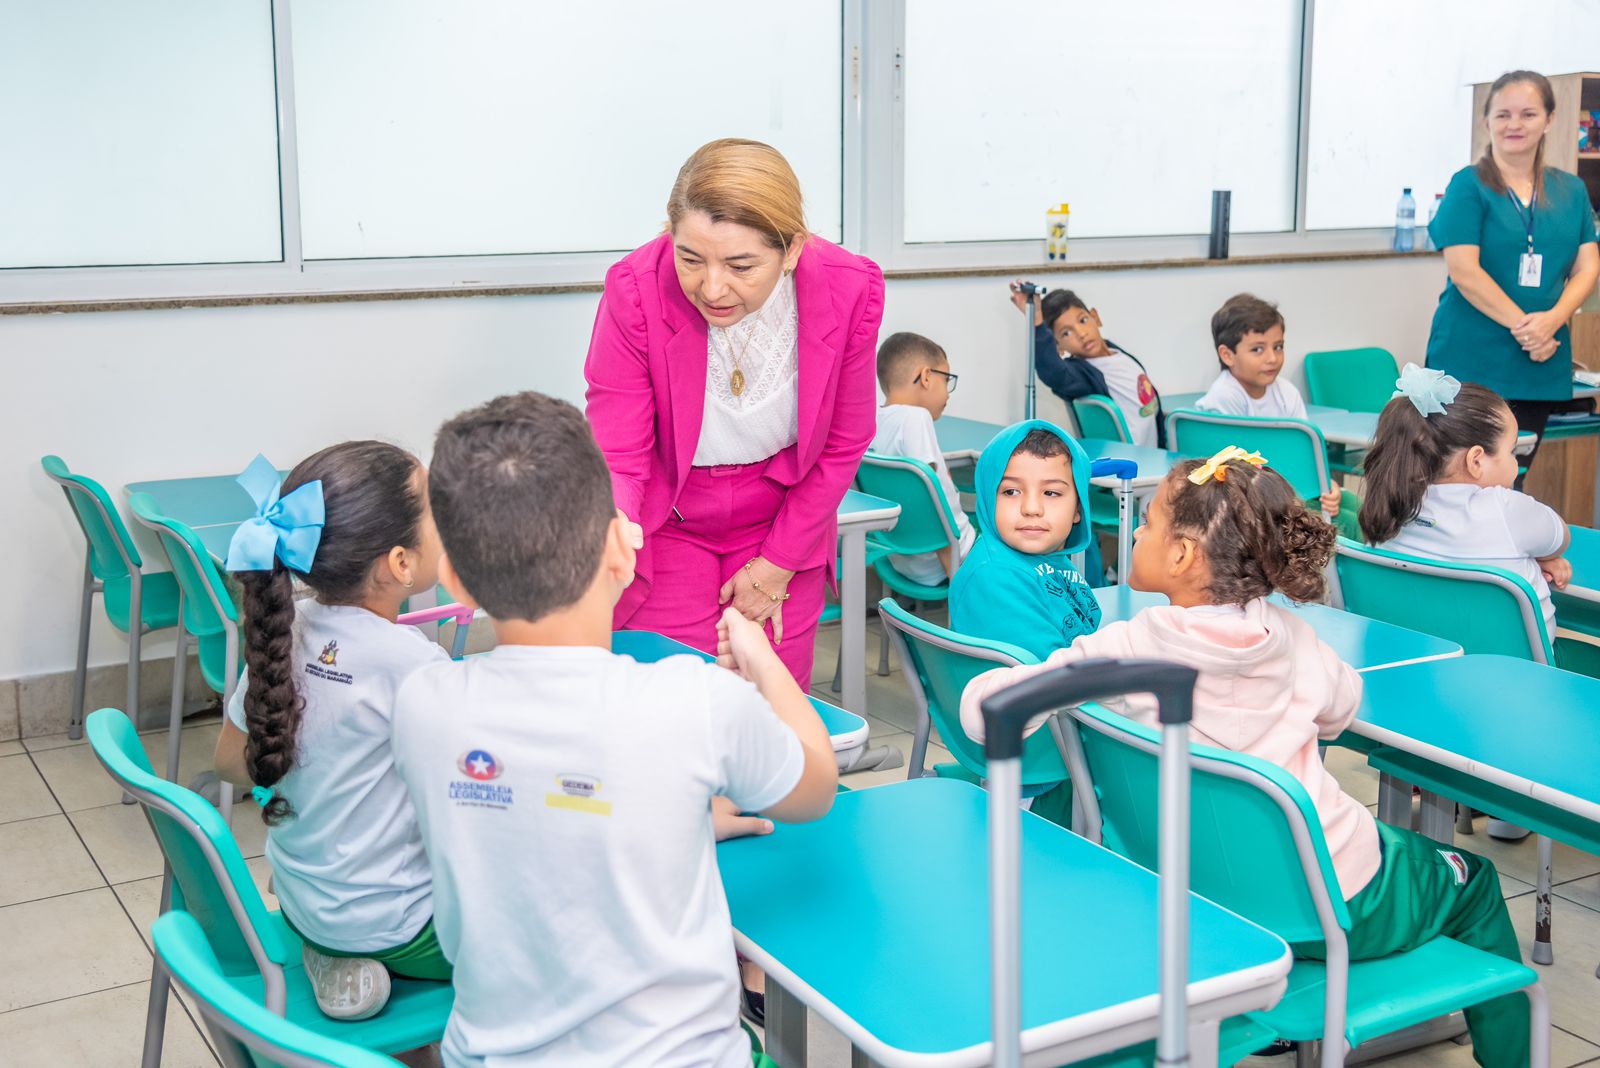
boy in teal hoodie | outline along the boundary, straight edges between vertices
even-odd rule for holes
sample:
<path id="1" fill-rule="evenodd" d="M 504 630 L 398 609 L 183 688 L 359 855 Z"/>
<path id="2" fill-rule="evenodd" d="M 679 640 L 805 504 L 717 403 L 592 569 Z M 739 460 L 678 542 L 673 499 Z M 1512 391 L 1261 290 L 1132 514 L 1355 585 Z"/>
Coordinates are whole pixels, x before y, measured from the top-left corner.
<path id="1" fill-rule="evenodd" d="M 1070 558 L 1088 547 L 1093 536 L 1085 507 L 1089 486 L 1090 461 L 1076 442 L 1047 420 L 1029 420 L 1006 428 L 984 449 L 977 464 L 975 494 L 981 534 L 952 579 L 949 598 L 952 629 L 969 636 L 1010 643 L 1043 658 L 1099 627 L 1101 612 L 1089 586 Z"/>

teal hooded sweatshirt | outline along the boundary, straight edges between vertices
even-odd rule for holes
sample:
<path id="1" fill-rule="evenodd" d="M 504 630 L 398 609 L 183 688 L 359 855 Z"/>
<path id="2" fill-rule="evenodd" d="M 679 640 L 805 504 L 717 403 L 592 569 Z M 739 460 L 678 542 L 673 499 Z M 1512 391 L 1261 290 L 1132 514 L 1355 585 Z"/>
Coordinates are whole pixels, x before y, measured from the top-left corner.
<path id="1" fill-rule="evenodd" d="M 1055 425 L 1039 419 L 1017 423 L 1001 431 L 982 452 L 976 468 L 975 495 L 981 533 L 952 580 L 949 596 L 951 628 L 969 636 L 1013 644 L 1042 658 L 1098 628 L 1102 614 L 1092 591 L 1070 557 L 1088 546 L 1092 537 L 1087 508 L 1091 462 L 1076 441 Z M 1078 515 L 1064 546 L 1056 552 L 1032 555 L 1010 547 L 995 531 L 995 508 L 1000 483 L 1015 449 L 1030 432 L 1041 428 L 1059 437 L 1068 449 L 1078 501 Z"/>

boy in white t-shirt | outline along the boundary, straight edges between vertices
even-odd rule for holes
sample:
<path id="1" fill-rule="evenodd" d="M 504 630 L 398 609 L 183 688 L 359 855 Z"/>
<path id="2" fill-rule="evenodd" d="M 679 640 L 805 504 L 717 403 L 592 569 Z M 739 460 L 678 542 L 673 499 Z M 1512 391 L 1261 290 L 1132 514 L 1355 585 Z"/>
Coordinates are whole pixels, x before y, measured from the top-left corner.
<path id="1" fill-rule="evenodd" d="M 1293 383 L 1280 377 L 1285 355 L 1285 320 L 1276 305 L 1244 292 L 1227 300 L 1212 317 L 1211 326 L 1213 340 L 1222 371 L 1195 407 L 1202 411 L 1229 415 L 1306 420 L 1307 412 L 1303 399 Z M 1319 500 L 1322 511 L 1337 523 L 1342 495 L 1339 486 L 1333 485 Z M 1349 519 L 1339 531 L 1349 537 L 1355 534 Z"/>
<path id="2" fill-rule="evenodd" d="M 414 805 L 433 872 L 439 942 L 453 965 L 456 998 L 441 1050 L 451 1067 L 644 1064 L 749 1065 L 752 1051 L 737 1021 L 739 992 L 729 915 L 714 856 L 711 804 L 717 796 L 780 821 L 817 820 L 830 809 L 838 779 L 829 734 L 757 626 L 730 609 L 719 626 L 718 665 L 683 656 L 644 665 L 610 651 L 612 608 L 633 577 L 635 552 L 613 500 L 609 472 L 582 413 L 564 402 L 527 392 L 490 401 L 447 422 L 436 439 L 428 485 L 443 549 L 440 577 L 455 596 L 488 612 L 499 644 L 489 654 L 422 668 L 402 686 L 393 727 L 396 765 Z"/>
<path id="3" fill-rule="evenodd" d="M 943 349 L 924 335 L 899 331 L 884 341 L 877 352 L 877 377 L 886 402 L 877 412 L 877 433 L 869 449 L 881 455 L 908 457 L 929 464 L 952 512 L 960 544 L 959 558 L 947 547 L 934 553 L 892 556 L 889 561 L 896 570 L 913 581 L 929 586 L 940 586 L 952 576 L 973 543 L 976 535 L 950 476 L 933 423 L 941 416 L 959 377 L 949 372 L 949 361 Z"/>
<path id="4" fill-rule="evenodd" d="M 1070 406 L 1075 399 L 1094 394 L 1108 395 L 1121 411 L 1134 444 L 1166 448 L 1166 440 L 1160 394 L 1140 360 L 1102 335 L 1103 324 L 1099 313 L 1071 290 L 1054 290 L 1044 296 L 1035 313 L 1035 368 L 1040 380 Z M 1012 283 L 1012 301 L 1023 308 L 1028 300 L 1020 280 Z"/>

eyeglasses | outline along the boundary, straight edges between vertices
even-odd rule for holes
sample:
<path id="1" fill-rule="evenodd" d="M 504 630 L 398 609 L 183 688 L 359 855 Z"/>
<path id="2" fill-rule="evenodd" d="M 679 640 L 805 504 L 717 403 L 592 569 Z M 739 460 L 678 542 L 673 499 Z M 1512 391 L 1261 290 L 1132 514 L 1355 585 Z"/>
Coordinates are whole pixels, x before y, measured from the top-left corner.
<path id="1" fill-rule="evenodd" d="M 947 391 L 952 394 L 956 391 L 959 379 L 957 374 L 942 371 L 932 368 L 926 368 L 927 372 L 944 377 L 947 381 Z"/>

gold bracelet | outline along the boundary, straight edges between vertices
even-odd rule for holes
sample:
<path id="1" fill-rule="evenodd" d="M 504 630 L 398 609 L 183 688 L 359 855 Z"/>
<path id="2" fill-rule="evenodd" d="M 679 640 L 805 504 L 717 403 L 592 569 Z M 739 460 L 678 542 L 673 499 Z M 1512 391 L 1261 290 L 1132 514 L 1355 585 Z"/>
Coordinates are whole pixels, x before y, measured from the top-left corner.
<path id="1" fill-rule="evenodd" d="M 787 591 L 780 595 L 774 595 L 765 590 L 751 575 L 751 586 L 759 593 L 769 598 L 772 603 L 779 604 L 788 600 L 791 596 Z M 754 563 L 757 558 L 752 558 L 743 567 L 742 571 L 751 572 Z"/>

